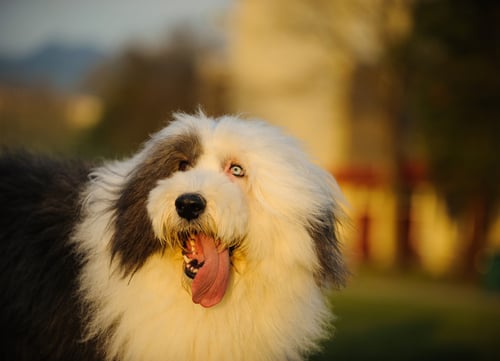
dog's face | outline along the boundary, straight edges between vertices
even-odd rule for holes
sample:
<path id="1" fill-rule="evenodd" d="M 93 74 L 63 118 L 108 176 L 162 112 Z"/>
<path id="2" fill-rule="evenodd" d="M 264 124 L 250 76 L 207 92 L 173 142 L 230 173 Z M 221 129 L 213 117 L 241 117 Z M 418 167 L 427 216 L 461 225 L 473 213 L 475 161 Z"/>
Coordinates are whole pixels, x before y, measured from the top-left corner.
<path id="1" fill-rule="evenodd" d="M 182 115 L 150 140 L 136 159 L 139 165 L 130 175 L 115 206 L 115 232 L 111 244 L 113 256 L 118 258 L 125 277 L 139 270 L 152 254 L 174 249 L 183 257 L 179 264 L 191 288 L 193 302 L 209 307 L 219 303 L 224 297 L 231 275 L 239 262 L 267 262 L 308 269 L 320 286 L 328 283 L 341 284 L 344 278 L 344 268 L 338 244 L 336 225 L 340 213 L 336 199 L 340 194 L 332 177 L 311 163 L 294 141 L 275 128 L 260 122 L 244 121 L 229 117 L 216 120 Z"/>

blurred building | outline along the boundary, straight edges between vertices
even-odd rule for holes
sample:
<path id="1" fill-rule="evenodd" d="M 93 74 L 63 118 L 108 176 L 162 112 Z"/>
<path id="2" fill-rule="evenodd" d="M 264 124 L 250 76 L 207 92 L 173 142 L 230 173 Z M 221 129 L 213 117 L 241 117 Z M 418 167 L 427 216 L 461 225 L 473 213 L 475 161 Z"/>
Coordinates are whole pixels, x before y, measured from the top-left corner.
<path id="1" fill-rule="evenodd" d="M 413 129 L 407 129 L 394 108 L 392 99 L 398 96 L 397 80 L 380 63 L 386 46 L 402 37 L 412 27 L 407 0 L 350 0 L 327 0 L 311 2 L 299 0 L 239 0 L 235 6 L 230 21 L 231 33 L 229 52 L 230 85 L 227 93 L 234 112 L 254 115 L 268 120 L 282 127 L 303 141 L 306 148 L 320 164 L 336 176 L 351 204 L 351 214 L 354 224 L 350 237 L 349 248 L 353 261 L 361 261 L 389 267 L 406 258 L 407 266 L 422 266 L 432 274 L 444 275 L 454 268 L 465 248 L 465 235 L 469 232 L 467 222 L 459 222 L 448 217 L 445 204 L 426 180 L 425 166 L 419 156 L 418 147 L 408 135 Z M 496 226 L 489 236 L 489 246 L 500 248 L 500 226 Z"/>

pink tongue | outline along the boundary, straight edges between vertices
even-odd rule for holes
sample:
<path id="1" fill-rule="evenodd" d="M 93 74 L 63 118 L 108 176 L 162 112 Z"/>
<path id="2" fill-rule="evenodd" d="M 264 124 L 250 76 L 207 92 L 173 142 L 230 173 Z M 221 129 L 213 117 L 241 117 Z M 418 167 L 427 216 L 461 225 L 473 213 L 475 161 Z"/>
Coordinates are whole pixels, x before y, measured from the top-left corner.
<path id="1" fill-rule="evenodd" d="M 223 298 L 227 288 L 229 277 L 229 270 L 230 266 L 229 253 L 227 249 L 225 249 L 219 253 L 213 239 L 204 235 L 197 235 L 197 244 L 201 244 L 205 260 L 203 267 L 200 268 L 192 284 L 192 301 L 205 307 L 211 307 L 219 303 Z"/>

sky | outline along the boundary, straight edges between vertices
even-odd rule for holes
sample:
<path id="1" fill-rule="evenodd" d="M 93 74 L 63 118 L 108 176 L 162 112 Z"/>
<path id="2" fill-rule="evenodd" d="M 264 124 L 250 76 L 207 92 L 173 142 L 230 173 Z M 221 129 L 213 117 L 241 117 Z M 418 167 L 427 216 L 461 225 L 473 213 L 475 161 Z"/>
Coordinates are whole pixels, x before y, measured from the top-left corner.
<path id="1" fill-rule="evenodd" d="M 0 0 L 0 55 L 21 56 L 31 52 L 49 42 L 60 42 L 75 45 L 93 46 L 103 51 L 113 51 L 133 42 L 153 43 L 165 37 L 168 29 L 187 21 L 202 26 L 213 24 L 228 10 L 232 0 Z"/>

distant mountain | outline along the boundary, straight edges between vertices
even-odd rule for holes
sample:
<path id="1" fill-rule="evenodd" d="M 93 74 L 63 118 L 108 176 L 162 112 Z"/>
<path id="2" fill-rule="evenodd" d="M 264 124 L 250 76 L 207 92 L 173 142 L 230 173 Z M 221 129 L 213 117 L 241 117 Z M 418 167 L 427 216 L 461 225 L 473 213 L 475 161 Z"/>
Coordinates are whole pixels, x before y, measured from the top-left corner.
<path id="1" fill-rule="evenodd" d="M 17 58 L 11 58 L 0 55 L 0 83 L 25 86 L 48 85 L 60 90 L 67 91 L 73 91 L 78 89 L 86 75 L 98 64 L 106 59 L 106 55 L 96 49 L 89 47 L 74 47 L 56 43 L 52 43 L 45 46 L 26 56 Z"/>

